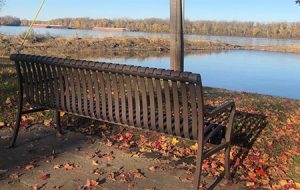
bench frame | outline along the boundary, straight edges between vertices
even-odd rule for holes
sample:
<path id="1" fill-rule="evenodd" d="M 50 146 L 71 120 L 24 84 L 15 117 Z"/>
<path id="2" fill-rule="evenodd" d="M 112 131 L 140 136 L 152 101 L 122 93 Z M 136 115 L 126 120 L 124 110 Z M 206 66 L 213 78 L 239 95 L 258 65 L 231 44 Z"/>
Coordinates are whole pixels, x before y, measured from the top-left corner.
<path id="1" fill-rule="evenodd" d="M 200 122 L 198 129 L 198 135 L 197 139 L 198 147 L 198 151 L 196 157 L 196 169 L 194 183 L 194 188 L 195 190 L 199 189 L 202 171 L 202 166 L 203 160 L 224 149 L 225 151 L 225 161 L 224 165 L 225 171 L 225 176 L 227 179 L 231 179 L 230 168 L 230 160 L 231 140 L 233 125 L 235 114 L 235 104 L 233 101 L 229 101 L 209 112 L 203 110 L 203 118 L 198 118 Z M 57 135 L 62 135 L 60 113 L 64 112 L 83 117 L 90 118 L 89 116 L 71 113 L 66 110 L 58 109 L 56 108 L 40 107 L 30 110 L 24 110 L 24 85 L 23 87 L 24 80 L 24 76 L 22 76 L 21 67 L 22 61 L 29 61 L 34 62 L 45 61 L 50 63 L 53 62 L 68 64 L 72 66 L 72 63 L 79 61 L 77 60 L 70 60 L 51 57 L 36 56 L 20 54 L 11 55 L 11 59 L 15 62 L 18 79 L 19 89 L 18 108 L 16 116 L 16 124 L 12 138 L 11 137 L 10 147 L 14 147 L 18 134 L 20 126 L 22 115 L 48 110 L 55 110 L 55 118 Z M 161 75 L 158 77 L 176 80 L 197 81 L 202 85 L 200 75 L 191 74 L 184 72 L 177 72 L 160 69 L 156 69 L 160 72 L 154 73 L 155 68 L 150 70 L 153 72 L 147 72 L 150 68 L 137 67 L 131 66 L 122 66 L 114 64 L 111 64 L 106 68 L 121 74 L 136 74 L 136 72 L 143 71 L 141 75 L 142 77 L 144 73 L 148 77 Z M 204 136 L 205 132 L 204 116 L 206 117 L 213 118 L 225 112 L 229 113 L 229 117 L 226 126 L 225 141 L 210 150 L 204 151 L 204 146 L 209 140 L 213 136 L 218 133 L 221 128 L 218 127 L 213 129 L 207 136 Z M 97 118 L 97 120 L 119 125 L 123 125 L 123 124 Z M 202 86 L 199 92 L 203 98 Z M 87 62 L 94 64 L 100 64 L 95 62 Z M 180 77 L 184 75 L 184 79 Z M 123 69 L 118 69 L 119 66 Z M 202 98 L 202 104 L 204 104 Z"/>

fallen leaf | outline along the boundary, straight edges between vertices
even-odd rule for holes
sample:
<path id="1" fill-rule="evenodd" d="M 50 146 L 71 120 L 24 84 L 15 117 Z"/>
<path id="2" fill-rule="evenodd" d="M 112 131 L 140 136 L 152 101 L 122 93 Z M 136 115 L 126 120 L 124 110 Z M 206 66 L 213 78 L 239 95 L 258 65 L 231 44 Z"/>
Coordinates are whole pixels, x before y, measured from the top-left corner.
<path id="1" fill-rule="evenodd" d="M 110 155 L 111 156 L 107 156 L 107 160 L 110 161 L 114 160 L 116 158 L 114 156 Z"/>
<path id="2" fill-rule="evenodd" d="M 144 179 L 145 177 L 141 172 L 139 169 L 132 169 L 134 170 L 129 170 L 126 174 L 133 177 L 134 178 Z"/>
<path id="3" fill-rule="evenodd" d="M 35 165 L 31 164 L 29 164 L 25 166 L 25 170 L 30 170 L 35 168 Z"/>
<path id="4" fill-rule="evenodd" d="M 38 184 L 36 184 L 33 186 L 33 190 L 38 190 L 39 188 Z"/>
<path id="5" fill-rule="evenodd" d="M 106 146 L 110 147 L 113 146 L 113 142 L 111 140 L 107 140 L 106 145 Z"/>
<path id="6" fill-rule="evenodd" d="M 101 175 L 105 173 L 102 169 L 97 168 L 95 169 L 94 169 L 92 173 L 96 175 Z"/>
<path id="7" fill-rule="evenodd" d="M 51 125 L 51 120 L 44 120 L 44 125 L 48 127 Z"/>
<path id="8" fill-rule="evenodd" d="M 265 176 L 266 174 L 264 170 L 262 169 L 258 169 L 260 170 L 256 170 L 256 173 L 260 176 Z"/>
<path id="9" fill-rule="evenodd" d="M 54 165 L 53 169 L 54 168 L 55 169 L 59 169 L 63 166 L 59 165 Z"/>
<path id="10" fill-rule="evenodd" d="M 198 143 L 193 144 L 195 145 L 190 146 L 190 149 L 194 151 L 197 151 L 198 149 Z"/>
<path id="11" fill-rule="evenodd" d="M 287 180 L 280 180 L 279 183 L 280 186 L 283 187 L 288 184 Z"/>
<path id="12" fill-rule="evenodd" d="M 70 170 L 74 169 L 74 164 L 72 163 L 66 163 L 65 165 L 64 163 L 64 167 L 66 170 Z"/>
<path id="13" fill-rule="evenodd" d="M 5 123 L 0 121 L 0 127 L 4 127 L 5 125 Z"/>
<path id="14" fill-rule="evenodd" d="M 132 154 L 131 157 L 135 158 L 139 158 L 140 157 L 140 153 L 136 153 L 136 152 Z"/>
<path id="15" fill-rule="evenodd" d="M 152 166 L 148 168 L 149 171 L 154 172 L 158 169 L 157 168 L 156 166 Z"/>
<path id="16" fill-rule="evenodd" d="M 177 138 L 172 138 L 171 144 L 174 146 L 176 146 L 179 142 Z"/>
<path id="17" fill-rule="evenodd" d="M 107 179 L 114 181 L 116 181 L 116 176 L 115 172 L 112 172 L 108 174 Z"/>
<path id="18" fill-rule="evenodd" d="M 11 105 L 12 102 L 11 101 L 10 97 L 8 97 L 5 102 L 5 104 L 10 105 Z"/>
<path id="19" fill-rule="evenodd" d="M 255 184 L 254 182 L 246 182 L 246 186 L 248 187 L 252 187 L 256 185 Z"/>
<path id="20" fill-rule="evenodd" d="M 48 180 L 46 179 L 50 178 L 50 174 L 41 173 L 39 176 L 39 179 L 44 180 Z"/>
<path id="21" fill-rule="evenodd" d="M 92 165 L 97 166 L 99 165 L 97 160 L 92 160 Z"/>
<path id="22" fill-rule="evenodd" d="M 86 181 L 86 185 L 85 183 L 84 187 L 89 188 L 91 187 L 91 182 L 88 178 Z"/>

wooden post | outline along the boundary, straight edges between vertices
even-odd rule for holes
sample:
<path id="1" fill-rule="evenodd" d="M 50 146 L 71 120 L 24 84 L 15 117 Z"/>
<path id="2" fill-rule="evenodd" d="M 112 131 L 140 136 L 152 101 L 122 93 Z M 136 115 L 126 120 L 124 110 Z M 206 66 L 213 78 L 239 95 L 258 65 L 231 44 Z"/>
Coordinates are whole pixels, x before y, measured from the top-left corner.
<path id="1" fill-rule="evenodd" d="M 184 44 L 183 23 L 183 0 L 170 0 L 170 31 L 171 41 L 170 54 L 171 58 L 170 59 L 171 65 L 171 69 L 177 71 L 183 71 L 184 69 Z"/>

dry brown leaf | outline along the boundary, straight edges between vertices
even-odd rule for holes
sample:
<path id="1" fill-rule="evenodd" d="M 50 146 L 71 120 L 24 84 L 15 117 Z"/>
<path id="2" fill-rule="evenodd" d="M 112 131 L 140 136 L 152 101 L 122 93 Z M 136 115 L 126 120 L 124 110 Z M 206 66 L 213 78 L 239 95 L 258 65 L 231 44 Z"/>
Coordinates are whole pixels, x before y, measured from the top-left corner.
<path id="1" fill-rule="evenodd" d="M 70 170 L 74 169 L 74 164 L 72 163 L 66 163 L 65 165 L 64 163 L 64 167 L 66 170 Z"/>
<path id="2" fill-rule="evenodd" d="M 92 165 L 97 166 L 99 165 L 97 160 L 92 160 Z"/>
<path id="3" fill-rule="evenodd" d="M 115 172 L 112 172 L 108 174 L 107 179 L 112 181 L 116 181 L 116 177 Z"/>
<path id="4" fill-rule="evenodd" d="M 35 168 L 35 165 L 31 164 L 29 164 L 25 166 L 25 170 L 30 170 Z"/>
<path id="5" fill-rule="evenodd" d="M 53 169 L 59 169 L 63 166 L 60 165 L 54 165 Z"/>
<path id="6" fill-rule="evenodd" d="M 5 125 L 5 123 L 0 121 L 0 127 L 4 127 Z"/>
<path id="7" fill-rule="evenodd" d="M 93 187 L 94 187 L 98 186 L 98 182 L 94 180 L 87 179 L 86 183 L 84 187 L 88 188 Z"/>
<path id="8" fill-rule="evenodd" d="M 110 155 L 111 156 L 107 156 L 107 160 L 110 161 L 114 160 L 116 158 L 114 156 Z"/>
<path id="9" fill-rule="evenodd" d="M 44 125 L 48 127 L 51 125 L 51 120 L 46 120 L 48 119 L 44 120 Z"/>
<path id="10" fill-rule="evenodd" d="M 106 146 L 110 147 L 113 146 L 113 142 L 111 140 L 107 140 L 106 145 Z"/>
<path id="11" fill-rule="evenodd" d="M 157 168 L 156 166 L 152 166 L 148 168 L 149 171 L 154 172 L 158 169 Z"/>

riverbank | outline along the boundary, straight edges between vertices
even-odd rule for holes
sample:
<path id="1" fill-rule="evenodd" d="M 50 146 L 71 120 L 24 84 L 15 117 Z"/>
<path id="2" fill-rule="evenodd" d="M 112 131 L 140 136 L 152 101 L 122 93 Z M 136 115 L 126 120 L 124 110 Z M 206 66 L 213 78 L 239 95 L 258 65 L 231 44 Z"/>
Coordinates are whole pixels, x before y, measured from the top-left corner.
<path id="1" fill-rule="evenodd" d="M 300 101 L 256 94 L 239 92 L 213 88 L 205 88 L 205 103 L 212 106 L 216 106 L 229 99 L 233 99 L 236 103 L 238 111 L 235 124 L 233 137 L 232 162 L 232 170 L 234 177 L 234 183 L 242 184 L 252 189 L 296 189 L 300 187 L 300 177 L 299 173 L 300 159 L 299 143 L 300 135 Z M 14 125 L 17 94 L 18 89 L 14 66 L 9 64 L 0 64 L 0 128 L 5 128 L 9 129 Z M 41 127 L 53 127 L 53 112 L 45 112 L 42 114 L 35 114 L 28 116 L 23 116 L 22 121 L 23 128 L 26 132 L 32 130 L 32 125 L 44 125 Z M 184 159 L 188 157 L 193 157 L 195 152 L 191 150 L 194 146 L 189 146 L 195 142 L 188 142 L 178 139 L 179 143 L 175 147 L 170 144 L 166 147 L 172 146 L 167 150 L 158 148 L 158 150 L 174 156 L 177 159 Z M 205 161 L 204 172 L 206 176 L 218 176 L 223 170 L 223 154 L 220 154 L 209 160 Z M 151 144 L 152 141 L 156 142 L 162 142 L 161 139 L 165 139 L 156 134 L 152 134 L 145 139 Z M 98 130 L 90 126 L 87 128 L 77 126 L 78 130 L 90 134 Z M 132 155 L 142 155 L 145 153 L 138 151 L 138 147 L 133 147 L 135 152 L 129 151 Z M 65 115 L 63 120 L 65 125 L 69 117 Z M 171 142 L 168 136 L 163 143 Z M 111 142 L 117 146 L 124 146 L 113 141 Z M 140 134 L 133 132 L 133 135 L 138 138 Z M 99 138 L 99 131 L 93 135 Z M 187 177 L 182 180 L 191 180 L 191 178 Z M 69 162 L 75 162 L 71 157 Z M 191 163 L 192 171 L 195 166 Z"/>
<path id="2" fill-rule="evenodd" d="M 31 36 L 26 42 L 21 52 L 24 53 L 31 53 L 45 55 L 68 56 L 79 54 L 77 58 L 83 57 L 88 57 L 83 53 L 92 52 L 88 54 L 93 54 L 93 52 L 97 52 L 97 56 L 107 55 L 109 54 L 126 55 L 130 52 L 139 55 L 150 54 L 148 53 L 159 55 L 168 53 L 170 49 L 170 43 L 168 39 L 152 38 L 139 37 L 135 38 L 131 37 L 115 37 L 93 38 L 55 38 L 47 36 Z M 191 41 L 186 41 L 185 46 L 185 51 L 187 52 L 215 51 L 237 49 L 240 47 L 238 46 L 216 42 L 212 42 L 204 40 L 195 40 Z M 0 36 L 0 56 L 8 56 L 12 53 L 16 52 L 22 41 L 20 37 L 4 36 Z"/>
<path id="3" fill-rule="evenodd" d="M 114 37 L 92 38 L 76 38 L 56 37 L 37 35 L 32 35 L 26 42 L 21 52 L 26 53 L 45 55 L 54 55 L 63 57 L 67 57 L 76 55 L 76 58 L 99 57 L 116 57 L 120 56 L 124 57 L 129 56 L 129 57 L 136 56 L 142 57 L 157 56 L 163 56 L 169 53 L 170 49 L 170 39 L 150 37 Z M 212 51 L 235 50 L 249 50 L 268 51 L 292 53 L 300 53 L 300 46 L 241 46 L 218 42 L 213 42 L 206 40 L 186 40 L 185 45 L 185 51 L 187 54 L 192 53 L 200 53 Z M 11 54 L 16 52 L 22 41 L 20 36 L 15 37 L 13 36 L 8 36 L 0 35 L 0 56 L 8 56 Z"/>

